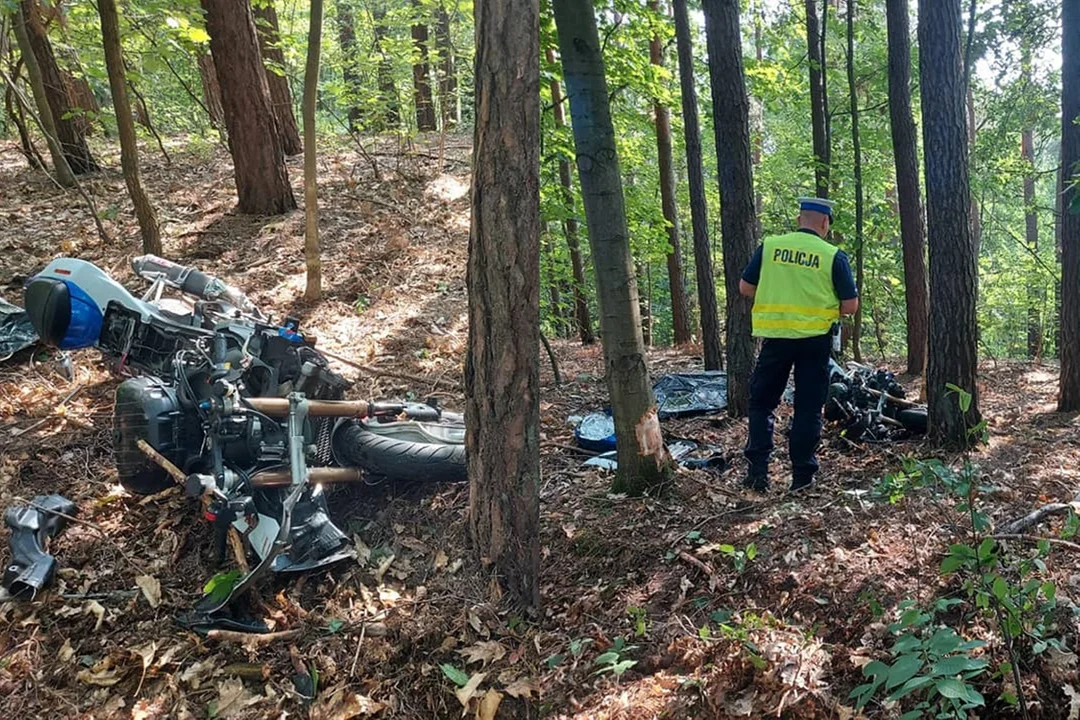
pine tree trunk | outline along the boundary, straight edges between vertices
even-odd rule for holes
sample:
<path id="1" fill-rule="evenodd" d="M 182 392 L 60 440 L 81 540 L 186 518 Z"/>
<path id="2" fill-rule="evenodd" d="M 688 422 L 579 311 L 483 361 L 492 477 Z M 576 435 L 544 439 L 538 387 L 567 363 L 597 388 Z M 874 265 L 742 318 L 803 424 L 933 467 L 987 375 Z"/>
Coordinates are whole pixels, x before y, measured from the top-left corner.
<path id="1" fill-rule="evenodd" d="M 974 166 L 973 157 L 976 139 L 976 123 L 973 91 L 969 83 L 966 88 L 966 107 L 969 175 Z M 970 219 L 976 259 L 978 258 L 981 247 L 982 226 L 980 206 L 973 190 L 970 197 Z"/>
<path id="2" fill-rule="evenodd" d="M 30 168 L 36 170 L 44 170 L 46 166 L 43 159 L 32 141 L 21 112 L 21 106 L 15 103 L 12 88 L 5 86 L 5 109 L 7 115 L 15 126 L 20 139 L 20 149 L 27 161 Z M 17 64 L 12 78 L 17 82 L 18 72 Z"/>
<path id="3" fill-rule="evenodd" d="M 78 121 L 79 114 L 70 102 L 68 90 L 41 17 L 41 9 L 36 0 L 21 0 L 21 7 L 29 40 L 43 83 L 58 141 L 73 173 L 77 175 L 97 171 L 99 167 L 91 154 Z"/>
<path id="4" fill-rule="evenodd" d="M 586 282 L 579 238 L 579 224 L 575 216 L 576 210 L 572 182 L 570 161 L 563 157 L 559 158 L 559 174 L 566 214 L 563 227 L 572 265 L 575 314 L 577 329 L 580 340 L 583 345 L 590 345 L 595 341 L 586 291 Z M 553 76 L 550 81 L 555 127 L 560 130 L 566 126 L 563 94 L 559 80 Z M 554 50 L 549 47 L 546 51 L 546 59 L 551 65 L 556 62 Z"/>
<path id="5" fill-rule="evenodd" d="M 926 369 L 928 326 L 928 297 L 925 255 L 925 231 L 920 193 L 916 128 L 912 114 L 910 89 L 911 43 L 909 28 L 908 0 L 887 0 L 888 48 L 888 99 L 891 131 L 896 172 L 904 268 L 907 336 L 907 373 L 919 377 Z"/>
<path id="6" fill-rule="evenodd" d="M 202 84 L 204 102 L 207 109 L 211 125 L 221 133 L 226 134 L 225 116 L 222 103 L 220 87 L 218 83 L 215 65 L 212 56 L 208 53 L 197 58 Z"/>
<path id="7" fill-rule="evenodd" d="M 1029 127 L 1022 131 L 1022 143 L 1021 152 L 1025 165 L 1025 174 L 1023 182 L 1023 188 L 1025 207 L 1025 233 L 1028 250 L 1037 257 L 1039 244 L 1038 239 L 1038 220 L 1035 203 L 1036 183 L 1034 161 L 1033 132 Z M 1041 310 L 1043 299 L 1042 289 L 1043 285 L 1041 278 L 1032 278 L 1027 281 L 1028 321 L 1028 357 L 1034 359 L 1041 357 L 1042 353 L 1043 337 L 1041 317 Z"/>
<path id="8" fill-rule="evenodd" d="M 553 5 L 566 86 L 569 99 L 579 175 L 600 302 L 602 338 L 606 359 L 608 388 L 616 427 L 618 467 L 613 491 L 637 494 L 661 488 L 671 477 L 671 461 L 662 437 L 646 361 L 637 288 L 630 249 L 622 183 L 610 110 L 603 58 L 592 3 L 588 0 L 554 0 Z"/>
<path id="9" fill-rule="evenodd" d="M 720 168 L 721 225 L 726 295 L 726 317 L 728 396 L 728 409 L 731 416 L 740 417 L 747 413 L 749 402 L 749 382 L 754 359 L 754 343 L 751 336 L 751 303 L 738 292 L 741 274 L 753 255 L 755 242 L 754 194 L 750 156 L 749 108 L 742 61 L 738 0 L 704 0 L 708 56 L 718 163 Z"/>
<path id="10" fill-rule="evenodd" d="M 127 93 L 126 76 L 121 47 L 119 23 L 115 0 L 97 0 L 102 32 L 104 52 L 121 147 L 121 163 L 123 176 L 136 213 L 142 239 L 143 252 L 158 255 L 162 254 L 162 246 L 157 218 L 153 207 L 142 186 L 139 168 L 137 140 L 131 109 Z"/>
<path id="11" fill-rule="evenodd" d="M 684 134 L 686 150 L 695 264 L 704 351 L 705 370 L 719 370 L 723 368 L 712 252 L 708 231 L 707 200 L 702 165 L 702 153 L 693 62 L 693 48 L 686 0 L 673 0 L 681 87 Z"/>
<path id="12" fill-rule="evenodd" d="M 304 143 L 305 247 L 306 275 L 305 300 L 312 302 L 322 298 L 322 272 L 319 238 L 317 176 L 316 117 L 323 14 L 323 0 L 311 0 L 309 20 L 308 43 L 302 104 Z"/>
<path id="13" fill-rule="evenodd" d="M 70 187 L 76 184 L 73 172 L 64 153 L 58 137 L 58 131 L 48 99 L 48 94 L 42 74 L 33 49 L 25 7 L 21 7 L 14 15 L 14 31 L 24 62 L 37 109 L 42 132 L 45 134 L 57 182 L 64 187 Z"/>
<path id="14" fill-rule="evenodd" d="M 254 20 L 248 0 L 201 0 L 222 99 L 239 200 L 238 209 L 243 214 L 276 215 L 295 209 L 296 205 L 285 167 L 283 150 L 260 52 Z"/>
<path id="15" fill-rule="evenodd" d="M 918 30 L 927 198 L 930 291 L 934 300 L 930 307 L 930 334 L 927 388 L 930 433 L 938 441 L 964 447 L 971 442 L 967 431 L 980 423 L 977 380 L 977 336 L 976 303 L 978 282 L 975 243 L 972 235 L 964 88 L 960 49 L 960 0 L 938 0 L 920 3 Z M 962 411 L 961 396 L 946 386 L 957 386 L 972 397 L 967 412 Z"/>
<path id="16" fill-rule="evenodd" d="M 1080 171 L 1080 3 L 1071 0 L 1063 3 L 1062 18 L 1062 166 L 1065 170 L 1065 191 L 1062 196 L 1061 235 L 1062 256 L 1061 327 L 1061 371 L 1058 407 L 1061 412 L 1080 411 L 1080 186 L 1076 181 Z"/>
<path id="17" fill-rule="evenodd" d="M 451 17 L 445 6 L 440 4 L 437 13 L 436 36 L 436 45 L 439 56 L 439 94 L 442 125 L 445 130 L 455 127 L 460 121 L 457 92 L 457 79 L 455 71 L 455 59 L 454 50 L 451 38 Z"/>
<path id="18" fill-rule="evenodd" d="M 1063 219 L 1064 167 L 1061 161 L 1061 148 L 1059 145 L 1058 168 L 1056 175 L 1054 222 L 1055 264 L 1059 272 L 1054 284 L 1053 327 L 1055 357 L 1061 358 L 1061 338 L 1062 294 L 1061 282 L 1062 272 L 1062 239 Z"/>
<path id="19" fill-rule="evenodd" d="M 817 8 L 817 0 L 805 0 L 812 121 L 812 128 L 816 193 L 818 197 L 828 198 L 831 157 L 831 150 L 827 131 L 825 81 L 824 37 L 820 30 Z M 828 8 L 823 8 L 826 13 Z"/>
<path id="20" fill-rule="evenodd" d="M 258 32 L 259 45 L 278 129 L 285 154 L 291 156 L 304 152 L 296 122 L 288 79 L 285 74 L 285 61 L 284 54 L 280 46 L 280 32 L 278 18 L 273 0 L 262 0 L 253 6 L 256 27 Z"/>
<path id="21" fill-rule="evenodd" d="M 347 114 L 349 131 L 355 133 L 359 131 L 362 124 L 363 112 L 359 104 L 362 91 L 362 86 L 357 70 L 357 55 L 355 31 L 355 14 L 349 0 L 336 0 L 336 16 L 339 44 L 342 54 L 342 75 L 347 95 Z"/>
<path id="22" fill-rule="evenodd" d="M 377 80 L 379 91 L 379 107 L 377 115 L 379 120 L 373 124 L 373 128 L 379 131 L 397 130 L 401 122 L 399 97 L 394 79 L 392 58 L 384 45 L 388 31 L 385 22 L 386 8 L 378 1 L 372 11 L 374 39 L 375 48 L 379 55 L 377 74 Z"/>
<path id="23" fill-rule="evenodd" d="M 428 45 L 429 37 L 428 27 L 423 17 L 424 10 L 419 0 L 412 0 L 412 6 L 415 17 L 411 32 L 416 54 L 412 68 L 413 72 L 414 98 L 417 129 L 421 131 L 433 131 L 437 130 L 436 117 L 431 87 Z"/>
<path id="24" fill-rule="evenodd" d="M 854 168 L 856 235 L 855 241 L 856 263 L 856 284 L 860 291 L 864 293 L 863 301 L 855 314 L 852 335 L 853 354 L 855 362 L 862 362 L 862 352 L 861 348 L 863 308 L 866 300 L 864 282 L 864 217 L 861 142 L 859 124 L 858 93 L 855 78 L 854 55 L 855 51 L 854 34 L 855 0 L 847 0 L 847 71 L 852 129 Z"/>
<path id="25" fill-rule="evenodd" d="M 503 587 L 519 602 L 537 612 L 540 603 L 539 420 L 539 152 L 540 136 L 539 9 L 537 0 L 477 0 L 474 11 L 476 40 L 475 77 L 476 116 L 474 131 L 472 205 L 467 284 L 469 293 L 469 351 L 466 362 L 466 453 L 470 478 L 469 521 L 474 547 L 483 565 L 492 567 Z"/>
<path id="26" fill-rule="evenodd" d="M 687 301 L 683 272 L 673 155 L 670 110 L 657 98 L 653 104 L 658 157 L 659 177 L 662 210 L 667 226 L 668 246 L 666 256 L 672 314 L 673 339 L 676 346 L 689 343 L 691 339 Z M 658 67 L 663 65 L 663 55 L 660 37 L 654 35 L 650 42 L 650 63 Z M 660 13 L 659 0 L 649 0 L 649 8 L 656 13 Z"/>

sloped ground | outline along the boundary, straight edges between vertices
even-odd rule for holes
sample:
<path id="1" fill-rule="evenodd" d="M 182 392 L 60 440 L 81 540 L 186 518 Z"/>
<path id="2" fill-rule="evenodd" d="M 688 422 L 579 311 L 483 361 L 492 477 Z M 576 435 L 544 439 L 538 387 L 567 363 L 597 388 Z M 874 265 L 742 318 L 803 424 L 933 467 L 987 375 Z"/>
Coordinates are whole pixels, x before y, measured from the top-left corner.
<path id="1" fill-rule="evenodd" d="M 119 491 L 110 451 L 111 393 L 117 382 L 94 352 L 73 355 L 74 382 L 48 356 L 24 354 L 0 366 L 0 504 L 58 491 L 79 503 L 79 519 L 51 547 L 63 569 L 54 588 L 33 602 L 0 604 L 0 717 L 178 718 L 183 717 L 489 717 L 498 700 L 497 717 L 611 718 L 854 717 L 847 696 L 869 659 L 887 659 L 887 623 L 900 600 L 958 596 L 958 585 L 937 571 L 945 549 L 965 535 L 965 519 L 939 491 L 910 489 L 892 504 L 873 490 L 906 456 L 933 454 L 917 444 L 852 447 L 829 434 L 819 491 L 794 499 L 777 490 L 763 501 L 748 504 L 737 490 L 743 424 L 716 417 L 669 423 L 667 433 L 721 445 L 734 461 L 723 475 L 683 471 L 662 499 L 631 499 L 609 495 L 610 477 L 582 467 L 565 418 L 604 406 L 603 365 L 600 349 L 555 342 L 565 383 L 556 389 L 546 359 L 542 363 L 542 535 L 544 608 L 539 619 L 515 613 L 468 551 L 464 486 L 382 486 L 336 491 L 333 516 L 359 539 L 362 562 L 265 586 L 251 608 L 283 634 L 263 646 L 200 638 L 175 626 L 170 616 L 189 607 L 215 571 L 211 533 L 193 505 L 173 492 L 142 499 Z M 394 147 L 343 148 L 321 161 L 325 299 L 315 307 L 301 306 L 303 217 L 255 219 L 234 216 L 228 161 L 218 147 L 176 149 L 173 168 L 147 152 L 146 176 L 164 219 L 168 255 L 229 277 L 268 309 L 300 315 L 327 349 L 369 367 L 369 372 L 347 367 L 358 397 L 441 394 L 454 406 L 466 335 L 464 274 L 468 226 L 468 157 L 462 139 L 451 139 L 442 168 L 437 145 L 403 155 Z M 974 457 L 988 490 L 978 503 L 999 526 L 1047 502 L 1070 501 L 1080 487 L 1080 435 L 1075 418 L 1053 413 L 1056 367 L 1005 363 L 984 367 L 983 402 L 992 441 Z M 94 260 L 130 283 L 126 257 L 138 247 L 118 172 L 89 181 L 101 206 L 120 210 L 108 228 L 119 240 L 102 248 L 78 203 L 27 172 L 6 152 L 0 155 L 0 293 L 18 302 L 20 281 L 61 251 Z M 1076 667 L 1024 656 L 1021 683 L 1031 717 L 1067 717 Z M 1057 584 L 1059 605 L 1068 609 L 1080 583 L 1080 562 L 1069 544 L 1056 543 L 1045 575 Z M 990 641 L 986 653 L 996 664 L 1006 657 L 993 625 L 967 613 L 956 623 L 961 632 Z M 996 678 L 981 685 L 989 706 L 983 717 L 1019 716 L 996 699 L 1008 683 Z M 650 357 L 655 372 L 693 367 L 693 354 L 657 350 Z M 314 674 L 318 698 L 310 708 L 298 697 L 293 676 Z M 1075 648 L 1077 629 L 1068 611 L 1052 632 Z M 1026 532 L 1054 538 L 1064 524 L 1060 517 Z M 872 704 L 869 717 L 897 717 L 901 710 Z"/>

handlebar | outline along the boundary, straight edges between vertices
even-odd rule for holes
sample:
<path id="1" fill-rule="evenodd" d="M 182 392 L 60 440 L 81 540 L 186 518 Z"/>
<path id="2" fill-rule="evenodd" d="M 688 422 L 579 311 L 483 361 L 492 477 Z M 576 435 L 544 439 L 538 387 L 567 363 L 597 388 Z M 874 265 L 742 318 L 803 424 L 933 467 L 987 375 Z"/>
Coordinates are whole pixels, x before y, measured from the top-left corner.
<path id="1" fill-rule="evenodd" d="M 224 300 L 242 310 L 262 316 L 242 291 L 209 274 L 190 266 L 185 266 L 151 254 L 134 257 L 132 263 L 133 271 L 140 277 L 151 282 L 160 279 L 167 285 L 187 294 L 209 301 Z"/>

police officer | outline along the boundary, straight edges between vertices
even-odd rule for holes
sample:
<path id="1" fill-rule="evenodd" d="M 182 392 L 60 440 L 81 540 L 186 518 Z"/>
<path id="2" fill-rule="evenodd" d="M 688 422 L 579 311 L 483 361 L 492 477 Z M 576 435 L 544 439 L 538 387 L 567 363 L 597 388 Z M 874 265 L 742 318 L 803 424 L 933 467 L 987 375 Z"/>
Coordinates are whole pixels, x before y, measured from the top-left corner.
<path id="1" fill-rule="evenodd" d="M 750 469 L 742 485 L 758 493 L 768 490 L 768 467 L 773 444 L 774 412 L 784 392 L 792 367 L 795 380 L 794 419 L 789 434 L 789 452 L 792 465 L 792 492 L 809 487 L 819 466 L 815 454 L 821 436 L 822 412 L 829 385 L 829 361 L 832 344 L 831 331 L 842 315 L 855 314 L 859 301 L 847 255 L 825 240 L 831 227 L 834 202 L 818 198 L 799 198 L 798 231 L 765 238 L 744 272 L 739 286 L 742 294 L 753 299 L 752 335 L 764 338 L 750 384 L 749 435 L 745 453 Z"/>

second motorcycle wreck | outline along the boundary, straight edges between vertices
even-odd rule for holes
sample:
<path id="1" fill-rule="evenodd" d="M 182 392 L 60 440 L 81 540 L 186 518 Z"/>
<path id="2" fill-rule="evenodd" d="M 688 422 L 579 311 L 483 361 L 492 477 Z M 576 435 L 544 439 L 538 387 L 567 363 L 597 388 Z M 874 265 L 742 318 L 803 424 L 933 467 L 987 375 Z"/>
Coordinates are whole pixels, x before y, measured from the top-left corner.
<path id="1" fill-rule="evenodd" d="M 259 560 L 246 574 L 232 573 L 228 582 L 210 582 L 192 610 L 174 619 L 199 633 L 218 628 L 266 633 L 265 625 L 234 618 L 229 606 L 267 574 L 306 571 L 356 556 L 350 541 L 330 516 L 325 485 L 393 480 L 452 483 L 466 479 L 463 416 L 442 410 L 436 402 L 380 402 L 344 399 L 352 384 L 329 367 L 329 362 L 291 317 L 273 323 L 239 290 L 196 269 L 146 254 L 131 261 L 135 274 L 150 284 L 139 298 L 91 263 L 71 258 L 57 258 L 25 283 L 25 309 L 41 342 L 59 351 L 94 347 L 112 361 L 115 372 L 127 377 L 115 392 L 113 448 L 120 485 L 130 492 L 148 496 L 177 485 L 200 502 L 203 516 L 213 524 L 219 557 L 223 556 L 228 534 L 233 531 Z M 7 516 L 14 535 L 36 544 L 36 559 L 58 519 L 54 502 Z M 33 595 L 43 583 L 9 587 L 11 594 Z M 65 516 L 77 509 L 64 504 Z"/>

